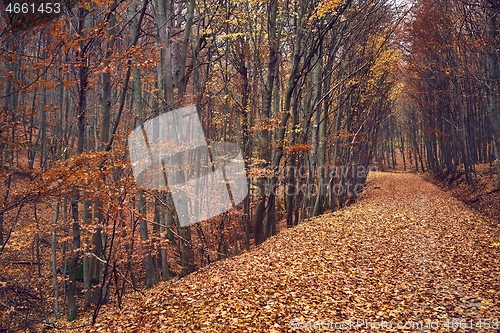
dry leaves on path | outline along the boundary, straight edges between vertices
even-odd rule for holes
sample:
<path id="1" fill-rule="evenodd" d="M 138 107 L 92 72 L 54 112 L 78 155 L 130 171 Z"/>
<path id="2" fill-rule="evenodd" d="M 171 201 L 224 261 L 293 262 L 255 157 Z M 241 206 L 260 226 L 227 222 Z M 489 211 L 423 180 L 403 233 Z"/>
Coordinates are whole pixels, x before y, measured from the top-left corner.
<path id="1" fill-rule="evenodd" d="M 269 332 L 336 331 L 368 332 L 373 331 L 496 332 L 494 320 L 500 319 L 500 233 L 498 227 L 494 227 L 457 200 L 416 175 L 380 173 L 369 182 L 367 192 L 357 203 L 340 211 L 313 219 L 270 239 L 253 251 L 211 265 L 180 280 L 163 283 L 148 292 L 147 296 L 119 311 L 106 311 L 88 332 Z M 429 330 L 419 327 L 417 323 L 431 324 Z M 398 323 L 408 325 L 399 328 Z"/>

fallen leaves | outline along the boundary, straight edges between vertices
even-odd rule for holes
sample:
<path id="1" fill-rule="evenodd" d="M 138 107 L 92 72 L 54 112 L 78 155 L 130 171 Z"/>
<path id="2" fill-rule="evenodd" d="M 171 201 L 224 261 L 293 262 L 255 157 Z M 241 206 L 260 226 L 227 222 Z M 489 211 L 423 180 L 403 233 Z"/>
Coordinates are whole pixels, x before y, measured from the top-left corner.
<path id="1" fill-rule="evenodd" d="M 400 174 L 382 174 L 370 181 L 366 194 L 359 202 L 340 211 L 313 219 L 270 239 L 253 251 L 215 263 L 182 279 L 161 284 L 147 293 L 145 297 L 128 304 L 124 309 L 104 312 L 96 327 L 88 328 L 87 332 L 99 331 L 114 332 L 291 332 L 298 331 L 291 323 L 328 320 L 333 323 L 344 323 L 353 318 L 359 318 L 369 322 L 448 321 L 458 317 L 467 320 L 494 320 L 500 318 L 500 279 L 499 230 L 494 228 L 463 204 L 416 175 Z M 489 332 L 485 327 L 475 327 L 474 332 Z M 370 187 L 377 187 L 377 191 L 370 191 Z M 468 331 L 459 327 L 455 331 Z M 360 328 L 359 332 L 371 330 Z"/>

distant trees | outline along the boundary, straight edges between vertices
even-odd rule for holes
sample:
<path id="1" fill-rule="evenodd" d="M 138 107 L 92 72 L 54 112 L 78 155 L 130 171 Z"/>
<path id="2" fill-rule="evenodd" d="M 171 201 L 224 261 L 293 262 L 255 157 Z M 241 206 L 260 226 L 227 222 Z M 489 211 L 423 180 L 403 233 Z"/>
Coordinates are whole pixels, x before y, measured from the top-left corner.
<path id="1" fill-rule="evenodd" d="M 498 27 L 499 5 L 494 1 L 480 1 L 472 3 L 451 0 L 431 1 L 424 0 L 417 3 L 412 20 L 407 31 L 406 44 L 408 48 L 404 69 L 406 89 L 409 102 L 405 108 L 411 122 L 404 129 L 405 136 L 409 139 L 418 156 L 424 156 L 426 167 L 438 173 L 456 174 L 459 166 L 463 166 L 467 182 L 475 186 L 475 163 L 494 163 L 499 172 L 498 160 L 499 103 L 500 95 L 498 69 L 499 32 Z"/>
<path id="2" fill-rule="evenodd" d="M 80 303 L 97 318 L 101 305 L 112 300 L 120 306 L 124 293 L 151 287 L 159 281 L 188 274 L 197 268 L 250 247 L 252 242 L 257 245 L 278 232 L 282 220 L 290 228 L 304 219 L 346 205 L 362 191 L 369 166 L 379 147 L 399 88 L 396 76 L 400 55 L 393 38 L 402 14 L 386 1 L 360 0 L 334 1 L 160 1 L 136 0 L 107 2 L 85 1 L 66 12 L 65 16 L 26 31 L 0 33 L 0 175 L 2 183 L 0 205 L 0 257 L 7 259 L 0 276 L 22 276 L 18 261 L 38 261 L 40 275 L 23 277 L 39 289 L 50 302 L 40 301 L 39 313 L 66 312 L 69 320 L 76 319 Z M 188 104 L 196 104 L 207 140 L 239 142 L 245 159 L 250 195 L 238 208 L 190 227 L 180 227 L 170 193 L 139 188 L 133 178 L 127 150 L 127 134 L 150 118 Z M 2 319 L 2 326 L 12 327 L 20 310 Z M 27 258 L 22 246 L 34 246 L 37 260 Z M 7 295 L 0 307 L 20 305 Z M 51 238 L 48 247 L 40 240 Z M 54 311 L 46 307 L 54 303 Z"/>

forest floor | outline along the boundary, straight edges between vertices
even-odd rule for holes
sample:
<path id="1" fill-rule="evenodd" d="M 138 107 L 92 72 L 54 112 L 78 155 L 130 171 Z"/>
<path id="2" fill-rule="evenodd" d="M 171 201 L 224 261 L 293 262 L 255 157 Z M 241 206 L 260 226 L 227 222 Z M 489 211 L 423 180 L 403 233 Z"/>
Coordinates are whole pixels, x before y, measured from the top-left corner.
<path id="1" fill-rule="evenodd" d="M 475 166 L 475 173 L 476 189 L 466 183 L 465 174 L 462 167 L 459 169 L 456 175 L 439 176 L 428 173 L 423 178 L 428 180 L 449 192 L 455 197 L 467 204 L 470 207 L 480 212 L 481 214 L 493 219 L 497 219 L 500 223 L 500 189 L 497 184 L 496 170 L 487 164 L 479 164 Z"/>
<path id="2" fill-rule="evenodd" d="M 419 175 L 404 173 L 377 173 L 368 181 L 368 189 L 356 203 L 340 211 L 315 218 L 280 233 L 252 251 L 210 265 L 184 278 L 163 283 L 135 299 L 130 299 L 122 310 L 105 309 L 94 327 L 78 328 L 78 332 L 259 332 L 349 331 L 354 332 L 500 332 L 500 229 L 495 219 L 481 216 L 449 193 L 426 181 Z"/>

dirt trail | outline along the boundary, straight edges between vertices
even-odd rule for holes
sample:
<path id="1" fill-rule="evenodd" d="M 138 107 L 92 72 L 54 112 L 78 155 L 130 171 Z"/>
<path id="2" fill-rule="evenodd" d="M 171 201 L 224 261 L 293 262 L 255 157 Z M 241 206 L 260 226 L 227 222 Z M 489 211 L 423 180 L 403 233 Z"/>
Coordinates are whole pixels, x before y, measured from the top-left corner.
<path id="1" fill-rule="evenodd" d="M 125 330 L 151 332 L 288 332 L 296 331 L 405 332 L 500 332 L 500 228 L 484 220 L 463 204 L 417 175 L 398 173 L 379 173 L 369 181 L 367 192 L 355 204 L 335 213 L 320 216 L 274 237 L 255 250 L 214 264 L 183 279 L 162 284 L 121 311 L 107 311 L 93 330 L 112 331 Z M 421 323 L 431 324 L 426 329 Z"/>

